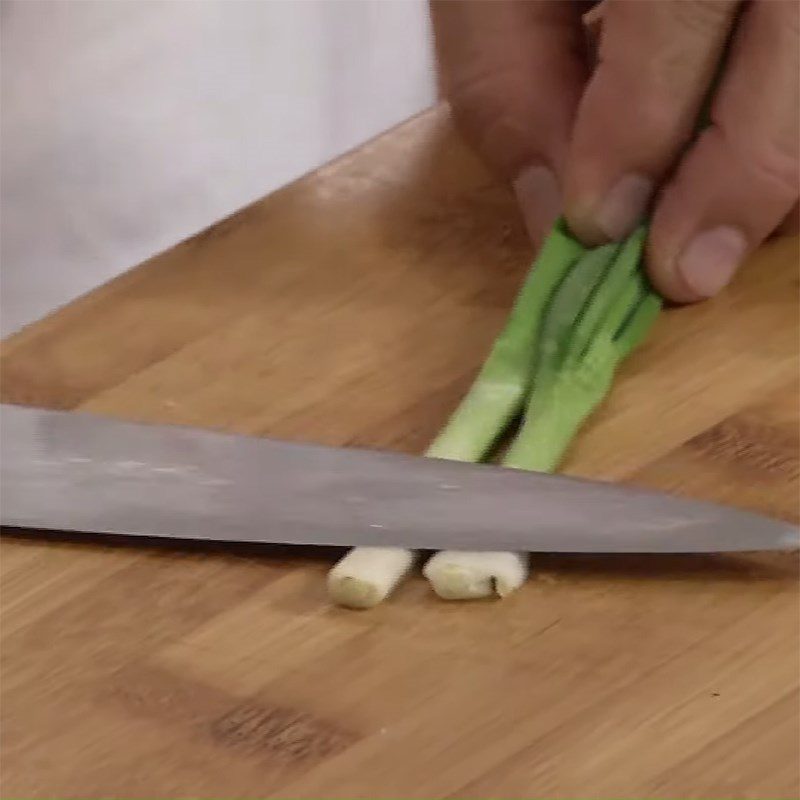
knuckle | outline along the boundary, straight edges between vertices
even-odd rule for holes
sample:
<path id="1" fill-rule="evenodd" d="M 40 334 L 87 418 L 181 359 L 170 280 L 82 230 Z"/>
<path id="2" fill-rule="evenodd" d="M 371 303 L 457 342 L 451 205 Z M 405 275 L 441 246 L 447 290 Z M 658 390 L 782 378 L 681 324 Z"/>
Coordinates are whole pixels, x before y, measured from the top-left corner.
<path id="1" fill-rule="evenodd" d="M 731 19 L 736 8 L 736 4 L 727 0 L 674 0 L 670 4 L 670 11 L 673 17 L 681 28 L 704 37 L 717 30 Z"/>
<path id="2" fill-rule="evenodd" d="M 508 104 L 503 101 L 502 84 L 498 85 L 497 74 L 491 71 L 476 73 L 467 78 L 447 83 L 444 87 L 445 95 L 460 125 L 473 131 L 479 131 L 490 125 L 493 119 L 506 113 Z"/>
<path id="3" fill-rule="evenodd" d="M 760 148 L 753 160 L 753 166 L 754 170 L 775 186 L 778 191 L 790 198 L 797 197 L 800 190 L 800 163 L 796 154 L 789 153 L 777 146 L 769 145 Z"/>
<path id="4" fill-rule="evenodd" d="M 777 194 L 788 199 L 796 198 L 800 192 L 800 158 L 795 149 L 786 147 L 784 143 L 773 137 L 763 136 L 746 136 L 723 127 L 719 131 L 727 142 L 727 146 L 741 167 L 745 169 L 759 181 L 770 185 Z"/>
<path id="5" fill-rule="evenodd" d="M 522 86 L 518 70 L 512 65 L 502 68 L 491 65 L 485 69 L 476 69 L 468 75 L 461 75 L 459 80 L 448 84 L 445 90 L 445 96 L 451 108 L 455 122 L 464 136 L 501 174 L 512 176 L 520 166 L 533 158 L 538 153 L 541 135 L 531 120 L 531 112 L 529 99 Z"/>

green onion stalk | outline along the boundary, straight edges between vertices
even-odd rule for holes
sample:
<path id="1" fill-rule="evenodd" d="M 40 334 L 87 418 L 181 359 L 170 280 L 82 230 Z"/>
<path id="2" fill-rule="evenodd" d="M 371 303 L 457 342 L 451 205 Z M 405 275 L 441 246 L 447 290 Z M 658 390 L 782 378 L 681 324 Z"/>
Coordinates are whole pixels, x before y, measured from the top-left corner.
<path id="1" fill-rule="evenodd" d="M 427 451 L 426 457 L 472 462 L 488 461 L 505 432 L 516 422 L 521 424 L 501 463 L 508 468 L 546 472 L 555 472 L 583 423 L 609 393 L 618 365 L 646 336 L 661 309 L 661 301 L 644 276 L 641 265 L 646 229 L 640 227 L 626 241 L 586 249 L 571 236 L 563 220 L 558 221 L 549 235 L 519 293 L 505 325 L 469 391 Z M 528 573 L 527 553 L 442 551 L 430 558 L 423 572 L 441 598 L 458 599 L 510 594 L 524 582 Z M 415 552 L 401 548 L 363 547 L 351 550 L 329 573 L 329 593 L 336 603 L 351 607 L 371 607 L 388 597 L 416 561 Z"/>

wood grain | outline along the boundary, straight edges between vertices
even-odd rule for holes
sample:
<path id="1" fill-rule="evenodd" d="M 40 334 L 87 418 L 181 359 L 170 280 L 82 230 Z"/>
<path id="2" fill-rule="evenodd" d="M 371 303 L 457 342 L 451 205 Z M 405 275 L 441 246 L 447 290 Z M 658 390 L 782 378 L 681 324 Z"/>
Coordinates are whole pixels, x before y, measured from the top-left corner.
<path id="1" fill-rule="evenodd" d="M 788 554 L 654 558 L 540 557 L 534 580 L 507 601 L 461 605 L 437 602 L 419 576 L 405 584 L 389 604 L 364 614 L 330 608 L 322 580 L 333 556 L 277 549 L 128 547 L 5 536 L 2 541 L 3 797 L 558 798 L 795 798 L 800 792 L 797 753 L 800 746 L 797 560 Z M 6 341 L 2 353 L 3 401 L 89 411 L 133 419 L 212 426 L 253 434 L 421 452 L 461 397 L 505 315 L 531 256 L 509 192 L 492 180 L 455 136 L 440 109 L 404 125 L 110 283 Z M 568 458 L 569 473 L 637 483 L 798 519 L 797 239 L 772 242 L 752 259 L 730 290 L 713 302 L 665 313 L 650 341 L 624 367 L 612 398 L 595 416 Z"/>

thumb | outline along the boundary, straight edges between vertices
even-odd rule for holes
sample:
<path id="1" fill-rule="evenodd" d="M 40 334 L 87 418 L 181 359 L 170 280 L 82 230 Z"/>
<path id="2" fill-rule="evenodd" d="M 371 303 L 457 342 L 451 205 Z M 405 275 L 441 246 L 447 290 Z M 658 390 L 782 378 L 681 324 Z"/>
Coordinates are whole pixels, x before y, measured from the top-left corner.
<path id="1" fill-rule="evenodd" d="M 559 180 L 566 155 L 566 146 L 586 72 L 582 51 L 584 40 L 576 5 L 556 0 L 530 3 L 501 0 L 432 0 L 431 10 L 441 87 L 465 136 L 495 170 L 512 182 L 530 236 L 537 246 L 561 210 Z"/>

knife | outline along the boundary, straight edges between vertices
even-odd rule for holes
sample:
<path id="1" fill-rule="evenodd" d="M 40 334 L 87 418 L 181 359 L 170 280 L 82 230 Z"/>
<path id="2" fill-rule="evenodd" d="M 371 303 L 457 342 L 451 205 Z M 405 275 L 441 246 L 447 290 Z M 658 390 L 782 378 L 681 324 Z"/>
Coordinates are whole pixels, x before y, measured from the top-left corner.
<path id="1" fill-rule="evenodd" d="M 180 539 L 313 545 L 403 546 L 412 548 L 602 553 L 676 553 L 796 549 L 800 544 L 800 532 L 792 525 L 750 512 L 599 482 L 368 450 L 335 448 L 228 434 L 186 427 L 142 424 L 77 413 L 4 405 L 0 407 L 0 523 L 9 527 Z"/>

